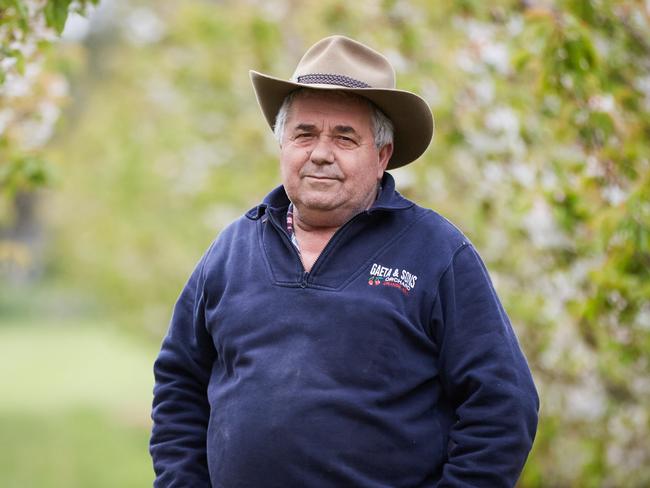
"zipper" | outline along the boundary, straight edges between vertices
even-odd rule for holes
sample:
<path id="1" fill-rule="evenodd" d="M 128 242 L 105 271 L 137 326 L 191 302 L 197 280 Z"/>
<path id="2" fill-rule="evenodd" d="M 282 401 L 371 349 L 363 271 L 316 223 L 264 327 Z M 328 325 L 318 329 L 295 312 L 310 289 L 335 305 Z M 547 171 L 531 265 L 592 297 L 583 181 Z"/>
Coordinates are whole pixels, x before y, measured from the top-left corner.
<path id="1" fill-rule="evenodd" d="M 299 262 L 302 269 L 302 276 L 300 284 L 300 288 L 306 288 L 309 274 L 306 270 L 301 255 L 295 247 L 290 238 L 285 228 L 276 221 L 275 217 L 271 212 L 267 210 L 267 213 L 269 217 L 269 220 L 273 226 L 283 237 L 298 259 Z"/>
<path id="2" fill-rule="evenodd" d="M 314 262 L 311 272 L 306 271 L 302 257 L 291 241 L 286 229 L 277 222 L 274 216 L 271 212 L 268 211 L 269 219 L 274 227 L 283 237 L 295 254 L 300 262 L 302 270 L 302 276 L 299 285 L 302 288 L 307 288 L 309 285 L 309 278 L 319 266 L 321 257 L 335 245 L 339 238 L 343 230 L 349 226 L 360 217 L 370 214 L 370 208 L 355 215 L 340 227 L 337 230 L 332 236 Z"/>

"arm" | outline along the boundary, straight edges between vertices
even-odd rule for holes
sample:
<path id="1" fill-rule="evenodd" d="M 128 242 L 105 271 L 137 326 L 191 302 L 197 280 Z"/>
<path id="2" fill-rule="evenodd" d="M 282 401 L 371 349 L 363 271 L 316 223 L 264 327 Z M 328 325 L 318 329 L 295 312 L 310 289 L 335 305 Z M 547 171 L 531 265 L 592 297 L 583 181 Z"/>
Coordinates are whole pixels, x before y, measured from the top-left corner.
<path id="1" fill-rule="evenodd" d="M 513 330 L 493 287 L 484 265 L 472 245 L 464 245 L 456 251 L 449 266 L 441 278 L 433 316 L 437 342 L 440 346 L 440 368 L 442 385 L 457 418 L 450 432 L 448 458 L 439 487 L 460 486 L 512 487 L 516 483 L 532 445 L 536 430 L 539 401 L 527 363 L 520 349 Z"/>
<path id="2" fill-rule="evenodd" d="M 161 487 L 210 486 L 206 453 L 206 434 L 210 410 L 207 398 L 207 390 L 211 369 L 217 354 L 205 326 L 203 286 L 203 267 L 207 253 L 195 269 L 184 288 L 175 306 L 169 329 L 154 365 L 155 384 L 152 414 L 153 424 L 150 442 L 150 450 L 156 475 L 154 486 Z"/>

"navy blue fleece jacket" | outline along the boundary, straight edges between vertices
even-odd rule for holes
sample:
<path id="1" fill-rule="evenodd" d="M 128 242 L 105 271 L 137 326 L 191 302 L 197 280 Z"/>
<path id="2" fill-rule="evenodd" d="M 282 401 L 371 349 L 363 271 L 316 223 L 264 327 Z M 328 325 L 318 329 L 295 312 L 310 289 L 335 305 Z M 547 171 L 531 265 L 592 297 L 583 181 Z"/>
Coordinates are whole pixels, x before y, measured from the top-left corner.
<path id="1" fill-rule="evenodd" d="M 158 487 L 424 487 L 469 486 L 510 487 L 515 484 L 533 442 L 537 421 L 538 399 L 527 363 L 483 264 L 472 244 L 451 224 L 434 212 L 416 205 L 395 192 L 393 178 L 385 174 L 382 192 L 372 208 L 357 215 L 337 231 L 309 273 L 305 273 L 284 226 L 288 200 L 282 186 L 274 190 L 262 203 L 224 230 L 205 253 L 180 295 L 154 368 L 153 428 L 150 446 Z"/>

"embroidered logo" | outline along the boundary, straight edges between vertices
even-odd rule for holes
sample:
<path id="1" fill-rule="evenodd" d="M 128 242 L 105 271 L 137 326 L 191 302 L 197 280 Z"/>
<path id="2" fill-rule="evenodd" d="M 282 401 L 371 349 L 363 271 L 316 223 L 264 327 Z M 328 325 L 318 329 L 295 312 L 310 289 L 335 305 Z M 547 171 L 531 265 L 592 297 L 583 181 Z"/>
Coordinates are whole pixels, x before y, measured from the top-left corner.
<path id="1" fill-rule="evenodd" d="M 387 286 L 397 288 L 405 294 L 407 294 L 415 287 L 417 276 L 404 269 L 386 267 L 378 263 L 374 263 L 370 270 L 368 281 L 368 286 Z"/>

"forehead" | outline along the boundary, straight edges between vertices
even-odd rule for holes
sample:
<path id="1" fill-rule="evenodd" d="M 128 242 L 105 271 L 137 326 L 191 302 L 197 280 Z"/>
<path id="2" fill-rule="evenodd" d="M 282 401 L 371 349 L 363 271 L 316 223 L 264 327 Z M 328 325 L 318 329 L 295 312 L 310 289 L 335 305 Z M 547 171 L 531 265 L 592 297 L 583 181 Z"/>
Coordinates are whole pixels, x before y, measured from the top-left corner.
<path id="1" fill-rule="evenodd" d="M 371 132 L 371 110 L 369 104 L 361 98 L 352 96 L 342 96 L 338 94 L 324 92 L 298 96 L 292 101 L 287 120 L 290 128 L 302 123 L 316 124 L 317 126 L 343 125 L 353 127 L 358 133 Z"/>

